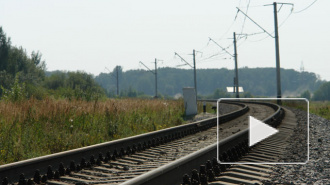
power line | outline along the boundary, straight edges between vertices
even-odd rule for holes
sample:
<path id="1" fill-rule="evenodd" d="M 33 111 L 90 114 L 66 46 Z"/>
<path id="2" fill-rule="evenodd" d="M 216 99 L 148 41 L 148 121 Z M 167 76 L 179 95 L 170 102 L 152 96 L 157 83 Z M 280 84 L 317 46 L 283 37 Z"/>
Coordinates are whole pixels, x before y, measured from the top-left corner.
<path id="1" fill-rule="evenodd" d="M 226 50 L 227 49 L 223 47 L 216 42 L 211 38 L 209 36 L 209 40 L 210 40 L 222 49 L 222 51 L 224 51 L 228 54 L 233 57 L 233 55 Z"/>
<path id="2" fill-rule="evenodd" d="M 184 65 L 180 65 L 180 66 L 189 65 L 192 69 L 193 67 L 194 77 L 194 86 L 196 94 L 196 101 L 197 99 L 197 87 L 196 72 L 196 67 L 195 52 L 197 51 L 193 50 L 193 66 L 190 64 L 182 57 L 177 53 L 175 51 L 174 56 L 178 56 L 181 60 L 182 61 L 186 63 Z"/>
<path id="3" fill-rule="evenodd" d="M 236 7 L 238 10 L 248 18 L 261 29 L 266 33 L 273 38 L 275 38 L 273 36 L 262 27 L 258 24 L 251 18 L 245 13 L 237 7 Z"/>
<path id="4" fill-rule="evenodd" d="M 117 92 L 117 96 L 119 96 L 119 67 L 117 64 L 116 69 L 116 75 L 115 75 L 106 67 L 104 68 L 108 70 L 111 75 L 111 77 L 115 78 L 116 79 L 116 83 L 117 89 L 116 87 Z"/>
<path id="5" fill-rule="evenodd" d="M 158 79 L 157 81 L 157 60 L 155 57 L 155 63 L 154 61 L 155 65 L 155 70 L 152 70 L 146 66 L 143 62 L 140 61 L 139 63 L 143 65 L 143 66 L 149 70 L 146 71 L 150 72 L 155 75 L 155 98 L 159 97 L 157 96 L 158 94 L 157 89 L 158 91 L 157 83 Z"/>
<path id="6" fill-rule="evenodd" d="M 194 67 L 190 64 L 182 57 L 177 53 L 175 51 L 174 55 L 179 57 L 181 60 L 182 61 L 186 63 L 185 65 L 189 65 L 192 69 Z"/>
<path id="7" fill-rule="evenodd" d="M 205 61 L 210 59 L 214 59 L 214 57 L 224 56 L 222 55 L 227 54 L 223 52 L 221 53 L 222 52 L 218 53 L 212 54 L 211 55 L 205 58 L 200 59 L 199 61 L 201 62 L 205 62 Z"/>
<path id="8" fill-rule="evenodd" d="M 282 21 L 278 27 L 279 28 L 281 28 L 284 24 L 289 18 L 292 14 L 293 12 L 293 4 L 289 4 L 292 5 L 292 8 L 289 15 Z M 268 38 L 269 37 L 271 36 L 269 35 L 267 35 L 267 36 L 258 40 L 253 40 L 255 41 L 248 40 L 251 42 L 257 42 L 262 41 Z M 264 33 L 265 32 L 260 32 L 258 33 L 257 33 L 249 35 L 250 36 L 256 35 Z M 274 30 L 273 32 L 270 34 L 274 34 Z M 283 5 L 286 3 L 282 4 Z M 263 6 L 265 6 L 264 4 Z"/>
<path id="9" fill-rule="evenodd" d="M 221 35 L 220 40 L 223 39 L 223 38 L 230 30 L 236 21 L 237 16 L 239 12 L 238 10 L 237 12 L 234 19 L 231 24 L 225 32 L 226 33 L 222 34 L 222 37 Z"/>
<path id="10" fill-rule="evenodd" d="M 315 0 L 315 1 L 305 8 L 299 11 L 293 12 L 294 13 L 300 13 L 306 10 L 312 6 L 316 1 L 317 3 L 317 0 Z"/>
<path id="11" fill-rule="evenodd" d="M 241 30 L 241 34 L 242 34 L 244 29 L 246 18 L 246 17 L 245 15 L 243 22 Z M 250 0 L 249 0 L 246 11 L 246 15 L 248 12 L 250 4 Z M 239 35 L 237 39 L 241 38 L 240 37 Z"/>

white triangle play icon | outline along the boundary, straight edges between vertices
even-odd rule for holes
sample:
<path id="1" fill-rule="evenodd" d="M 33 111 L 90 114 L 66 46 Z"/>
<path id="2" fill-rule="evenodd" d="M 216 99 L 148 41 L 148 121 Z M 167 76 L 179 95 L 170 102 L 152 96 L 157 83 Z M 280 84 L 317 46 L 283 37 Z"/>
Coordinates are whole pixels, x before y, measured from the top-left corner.
<path id="1" fill-rule="evenodd" d="M 274 128 L 251 116 L 249 116 L 249 145 L 250 147 L 261 141 L 278 132 L 278 130 Z"/>

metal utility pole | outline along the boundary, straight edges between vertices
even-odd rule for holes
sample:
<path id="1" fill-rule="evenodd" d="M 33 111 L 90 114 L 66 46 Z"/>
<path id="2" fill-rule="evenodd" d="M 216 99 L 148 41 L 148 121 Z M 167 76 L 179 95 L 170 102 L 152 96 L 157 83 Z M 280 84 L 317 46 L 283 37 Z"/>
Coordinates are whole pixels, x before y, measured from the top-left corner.
<path id="1" fill-rule="evenodd" d="M 259 25 L 249 17 L 241 10 L 238 8 L 236 9 L 241 12 L 254 23 L 265 32 L 272 37 L 275 38 L 275 42 L 276 60 L 276 70 L 277 88 L 277 98 L 281 98 L 281 88 L 280 69 L 280 63 L 279 44 L 279 38 L 278 27 L 277 8 L 277 4 L 285 5 L 289 5 L 293 6 L 293 4 L 291 3 L 278 3 L 274 2 L 273 4 L 263 5 L 266 6 L 273 5 L 274 11 L 274 24 L 275 30 L 274 28 L 275 36 L 276 37 L 274 37 Z M 281 104 L 281 100 L 278 100 L 277 103 L 280 104 Z"/>
<path id="2" fill-rule="evenodd" d="M 155 97 L 156 99 L 158 94 L 157 89 L 158 89 L 157 86 L 157 80 L 158 82 L 157 77 L 157 60 L 155 57 Z"/>
<path id="3" fill-rule="evenodd" d="M 279 40 L 278 27 L 277 10 L 277 3 L 275 2 L 273 3 L 274 9 L 274 18 L 275 34 L 275 38 L 276 56 L 276 67 L 277 85 L 277 98 L 281 98 L 281 87 L 280 70 L 280 62 L 279 45 Z M 282 101 L 278 100 L 278 104 L 281 104 L 281 102 Z"/>
<path id="4" fill-rule="evenodd" d="M 195 54 L 195 50 L 193 50 L 193 66 L 190 64 L 183 58 L 177 53 L 175 51 L 175 55 L 177 55 L 180 59 L 186 63 L 186 65 L 189 65 L 192 69 L 193 67 L 194 73 L 194 86 L 196 94 L 196 98 L 197 96 L 197 87 L 196 72 L 196 65 Z"/>
<path id="5" fill-rule="evenodd" d="M 233 39 L 234 45 L 234 53 L 233 55 L 224 48 L 221 46 L 216 42 L 213 39 L 209 38 L 209 39 L 217 45 L 224 51 L 232 57 L 234 57 L 235 67 L 235 72 L 234 83 L 234 87 L 233 92 L 235 93 L 236 91 L 236 98 L 239 98 L 239 87 L 238 72 L 237 55 L 236 38 L 236 34 L 235 32 L 233 33 L 234 41 Z"/>
<path id="6" fill-rule="evenodd" d="M 194 70 L 194 83 L 196 95 L 196 101 L 197 99 L 197 87 L 196 72 L 196 65 L 195 54 L 195 50 L 193 50 L 193 62 L 194 68 L 193 66 Z"/>
<path id="7" fill-rule="evenodd" d="M 236 98 L 239 98 L 239 88 L 238 77 L 238 73 L 237 58 L 237 54 L 236 39 L 236 34 L 235 32 L 233 33 L 234 39 L 234 51 L 235 67 L 235 74 L 236 78 L 235 76 L 236 93 Z"/>
<path id="8" fill-rule="evenodd" d="M 116 88 L 117 92 L 117 96 L 119 96 L 119 66 L 116 66 L 116 76 L 114 76 L 114 72 L 112 73 L 106 66 L 105 69 L 106 69 L 110 72 L 108 73 L 111 73 L 112 77 L 116 78 L 116 82 L 117 90 Z"/>
<path id="9" fill-rule="evenodd" d="M 233 93 L 237 92 L 236 91 L 236 77 L 234 77 L 233 80 L 233 85 L 234 83 L 233 88 Z"/>
<path id="10" fill-rule="evenodd" d="M 158 90 L 157 85 L 157 60 L 155 57 L 155 70 L 154 71 L 148 68 L 144 63 L 140 61 L 139 63 L 143 65 L 144 67 L 148 69 L 148 72 L 150 72 L 155 75 L 155 98 L 157 98 L 157 93 L 158 95 L 157 88 Z"/>
<path id="11" fill-rule="evenodd" d="M 118 73 L 119 69 L 118 71 L 119 66 L 116 66 L 116 75 L 117 79 L 116 77 L 117 81 L 117 96 L 119 96 L 119 71 Z"/>

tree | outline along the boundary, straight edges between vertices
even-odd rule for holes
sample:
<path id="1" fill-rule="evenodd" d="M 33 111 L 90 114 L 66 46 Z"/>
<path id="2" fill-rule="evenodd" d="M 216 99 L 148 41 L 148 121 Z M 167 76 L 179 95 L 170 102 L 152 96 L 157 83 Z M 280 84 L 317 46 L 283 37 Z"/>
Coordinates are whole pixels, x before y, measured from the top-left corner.
<path id="1" fill-rule="evenodd" d="M 53 90 L 49 92 L 51 92 L 57 97 L 63 98 L 74 99 L 85 100 L 89 101 L 97 99 L 105 96 L 105 90 L 99 86 L 95 81 L 92 75 L 82 71 L 72 72 L 62 72 L 58 71 L 45 78 L 44 87 Z"/>
<path id="2" fill-rule="evenodd" d="M 326 100 L 330 100 L 330 82 L 325 82 L 327 83 L 323 83 L 320 87 L 320 88 L 315 91 L 313 96 L 313 100 L 319 101 Z"/>
<path id="3" fill-rule="evenodd" d="M 0 71 L 6 70 L 7 69 L 8 61 L 9 50 L 11 46 L 10 38 L 7 38 L 7 37 L 2 28 L 1 26 L 0 28 Z"/>
<path id="4" fill-rule="evenodd" d="M 217 88 L 214 92 L 212 98 L 214 99 L 225 98 L 229 98 L 230 96 L 230 94 L 229 94 L 225 91 L 222 89 Z"/>
<path id="5" fill-rule="evenodd" d="M 303 98 L 305 98 L 309 100 L 311 99 L 311 92 L 310 94 L 309 90 L 307 90 L 303 92 L 300 97 Z"/>
<path id="6" fill-rule="evenodd" d="M 4 90 L 9 89 L 12 87 L 16 80 L 15 76 L 19 73 L 18 83 L 24 83 L 26 88 L 27 96 L 35 96 L 35 93 L 40 94 L 39 88 L 45 76 L 45 70 L 46 66 L 44 61 L 42 61 L 41 56 L 42 56 L 40 52 L 32 52 L 31 56 L 27 55 L 26 50 L 20 47 L 11 46 L 10 39 L 6 35 L 0 26 L 0 85 L 4 88 L 1 88 L 0 92 L 0 96 L 3 94 Z"/>
<path id="7" fill-rule="evenodd" d="M 276 96 L 276 85 L 274 75 L 275 77 L 275 68 L 239 68 L 240 84 L 243 88 L 254 96 Z M 167 68 L 158 68 L 158 92 L 164 95 L 174 96 L 182 92 L 182 87 L 193 87 L 193 71 L 189 69 Z M 197 79 L 198 95 L 208 95 L 213 94 L 216 88 L 224 89 L 233 86 L 234 71 L 223 68 L 221 69 L 197 69 Z M 315 91 L 323 82 L 315 73 L 295 71 L 291 69 L 281 69 L 282 90 L 294 95 L 295 96 L 299 96 L 304 90 Z M 155 92 L 155 78 L 153 74 L 144 70 L 129 70 L 122 72 L 120 79 L 120 91 L 127 90 L 130 86 L 138 92 L 144 92 L 145 94 L 153 96 Z M 107 74 L 103 73 L 95 77 L 96 81 L 109 92 L 116 89 L 115 78 L 111 77 L 115 69 L 112 72 Z M 242 97 L 246 95 L 243 93 Z M 248 93 L 246 96 L 250 96 Z"/>

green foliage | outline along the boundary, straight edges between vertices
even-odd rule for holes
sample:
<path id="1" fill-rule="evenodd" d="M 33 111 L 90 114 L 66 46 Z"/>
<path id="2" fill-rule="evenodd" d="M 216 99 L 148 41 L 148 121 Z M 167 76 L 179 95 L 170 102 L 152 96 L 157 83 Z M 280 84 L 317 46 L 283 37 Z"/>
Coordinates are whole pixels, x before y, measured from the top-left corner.
<path id="1" fill-rule="evenodd" d="M 244 92 L 242 96 L 242 98 L 253 98 L 253 95 L 249 92 Z"/>
<path id="2" fill-rule="evenodd" d="M 318 88 L 315 92 L 314 91 L 313 100 L 318 101 L 330 100 L 330 82 L 325 82 L 327 83 L 322 84 L 319 89 Z"/>
<path id="3" fill-rule="evenodd" d="M 14 83 L 11 88 L 12 89 L 8 89 L 8 90 L 1 86 L 1 87 L 3 94 L 2 99 L 6 101 L 10 101 L 15 102 L 21 101 L 27 98 L 26 97 L 25 83 L 19 83 L 19 73 L 17 73 L 15 79 Z"/>
<path id="4" fill-rule="evenodd" d="M 25 50 L 21 47 L 11 46 L 10 37 L 8 39 L 1 26 L 0 29 L 0 86 L 2 86 L 0 93 L 0 97 L 4 94 L 6 90 L 16 86 L 17 88 L 17 84 L 25 84 L 24 87 L 29 87 L 25 89 L 28 97 L 34 96 L 41 97 L 40 92 L 35 90 L 39 87 L 45 76 L 45 62 L 41 58 L 41 54 L 38 52 L 32 52 L 31 56 L 28 56 Z M 19 73 L 19 78 L 14 76 Z"/>
<path id="5" fill-rule="evenodd" d="M 300 96 L 301 98 L 305 98 L 309 100 L 311 99 L 311 92 L 310 94 L 309 90 L 307 90 L 303 92 Z"/>
<path id="6" fill-rule="evenodd" d="M 3 71 L 7 69 L 8 63 L 8 59 L 9 53 L 11 42 L 9 37 L 8 39 L 2 28 L 1 26 L 0 29 L 0 62 L 0 71 Z"/>
<path id="7" fill-rule="evenodd" d="M 86 73 L 81 71 L 73 72 L 62 72 L 58 71 L 45 78 L 43 87 L 49 89 L 49 94 L 53 95 L 56 98 L 66 98 L 70 100 L 81 100 L 92 101 L 101 98 L 105 97 L 105 93 L 103 89 L 95 82 L 92 75 Z"/>
<path id="8" fill-rule="evenodd" d="M 231 95 L 222 89 L 217 88 L 214 92 L 212 96 L 208 97 L 208 98 L 213 99 L 226 98 L 230 98 L 231 96 Z"/>
<path id="9" fill-rule="evenodd" d="M 90 101 L 105 97 L 104 91 L 94 80 L 93 76 L 84 72 L 76 71 L 78 72 L 60 72 L 54 73 L 48 77 L 46 77 L 45 72 L 46 67 L 45 63 L 42 59 L 42 53 L 32 51 L 31 56 L 28 56 L 25 50 L 21 47 L 17 47 L 11 46 L 10 39 L 6 35 L 0 26 L 0 85 L 1 87 L 0 92 L 0 96 L 3 99 L 13 101 L 19 101 L 23 99 L 32 97 L 40 100 L 45 98 L 49 95 L 58 98 L 64 98 Z"/>
<path id="10" fill-rule="evenodd" d="M 246 92 L 250 92 L 250 94 L 243 94 L 241 95 L 249 97 L 253 95 L 255 96 L 276 96 L 276 87 L 275 68 L 245 68 L 239 68 L 239 84 L 243 87 Z M 182 94 L 182 87 L 194 87 L 193 75 L 193 71 L 189 69 L 167 68 L 158 68 L 158 92 L 164 95 L 170 96 L 174 96 L 179 93 Z M 299 96 L 303 91 L 308 90 L 312 92 L 316 90 L 325 81 L 321 81 L 319 77 L 314 73 L 304 72 L 298 72 L 291 69 L 281 69 L 281 73 L 282 91 L 284 96 L 292 95 Z M 224 90 L 228 87 L 232 87 L 233 83 L 234 71 L 223 68 L 221 69 L 197 69 L 197 82 L 198 94 L 201 95 L 206 96 L 214 93 L 217 88 Z M 155 86 L 154 75 L 144 70 L 128 70 L 120 73 L 120 87 L 121 91 L 126 89 L 132 88 L 139 92 L 143 92 L 147 95 L 154 96 L 154 90 Z M 116 92 L 116 80 L 113 78 L 114 72 L 110 73 L 102 73 L 94 78 L 108 92 Z"/>
<path id="11" fill-rule="evenodd" d="M 127 91 L 126 89 L 125 91 L 125 89 L 120 92 L 120 97 L 143 97 L 144 95 L 144 93 L 143 92 L 139 92 L 130 86 Z"/>
<path id="12" fill-rule="evenodd" d="M 311 100 L 309 109 L 310 113 L 311 113 L 315 114 L 324 118 L 330 120 L 330 102 L 328 101 L 318 102 L 320 101 L 315 102 L 317 101 L 312 101 Z"/>

